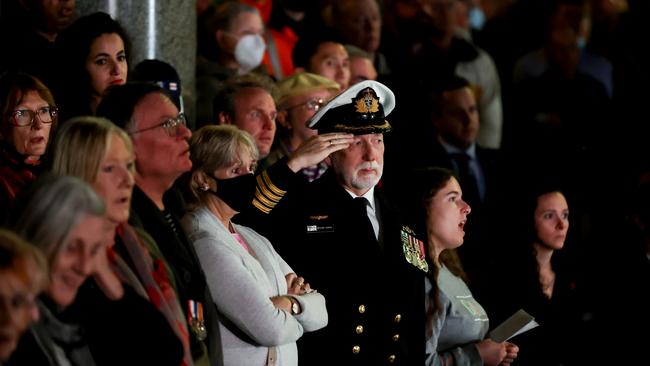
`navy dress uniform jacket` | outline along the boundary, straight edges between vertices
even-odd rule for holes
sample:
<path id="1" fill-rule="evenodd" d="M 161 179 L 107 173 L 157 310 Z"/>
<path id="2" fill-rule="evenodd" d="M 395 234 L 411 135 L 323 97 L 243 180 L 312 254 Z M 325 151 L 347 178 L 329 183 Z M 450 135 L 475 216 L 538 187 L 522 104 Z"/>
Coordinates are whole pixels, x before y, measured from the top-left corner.
<path id="1" fill-rule="evenodd" d="M 369 221 L 330 171 L 317 181 L 298 188 L 293 187 L 266 217 L 267 221 L 256 226 L 267 236 L 280 254 L 310 285 L 325 296 L 329 319 L 328 326 L 316 332 L 304 334 L 298 342 L 300 365 L 422 365 L 424 361 L 425 329 L 424 272 L 407 262 L 401 244 L 401 222 L 397 213 L 389 204 L 380 190 L 375 187 L 375 198 L 380 228 L 380 241 L 376 239 Z"/>

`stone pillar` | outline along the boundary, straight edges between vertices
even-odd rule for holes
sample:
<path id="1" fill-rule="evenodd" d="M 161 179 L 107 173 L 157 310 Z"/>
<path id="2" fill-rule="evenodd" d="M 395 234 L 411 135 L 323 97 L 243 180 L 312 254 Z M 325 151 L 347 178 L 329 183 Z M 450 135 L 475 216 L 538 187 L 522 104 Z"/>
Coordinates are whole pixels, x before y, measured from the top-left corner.
<path id="1" fill-rule="evenodd" d="M 131 51 L 129 57 L 131 68 L 141 61 L 147 59 L 158 59 L 174 66 L 179 74 L 182 82 L 185 109 L 190 121 L 194 120 L 195 103 L 196 99 L 195 95 L 196 41 L 196 10 L 194 1 L 182 0 L 76 0 L 76 13 L 77 17 L 99 11 L 107 12 L 123 26 L 131 42 Z"/>

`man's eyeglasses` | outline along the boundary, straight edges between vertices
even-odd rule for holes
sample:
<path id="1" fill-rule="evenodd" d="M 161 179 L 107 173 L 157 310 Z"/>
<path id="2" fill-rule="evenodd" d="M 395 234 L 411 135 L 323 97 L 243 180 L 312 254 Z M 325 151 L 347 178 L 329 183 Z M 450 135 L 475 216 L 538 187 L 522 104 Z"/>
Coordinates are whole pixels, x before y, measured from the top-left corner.
<path id="1" fill-rule="evenodd" d="M 38 109 L 35 111 L 27 109 L 21 109 L 13 111 L 10 115 L 11 117 L 10 119 L 15 126 L 22 127 L 32 126 L 34 124 L 37 117 L 40 122 L 44 124 L 49 124 L 56 120 L 58 113 L 58 108 L 51 106 L 47 106 Z"/>
<path id="2" fill-rule="evenodd" d="M 302 103 L 289 107 L 286 108 L 286 110 L 290 110 L 298 107 L 305 106 L 308 110 L 316 112 L 317 111 L 325 104 L 324 100 L 321 98 L 317 98 L 319 99 L 312 99 Z"/>
<path id="3" fill-rule="evenodd" d="M 177 136 L 180 132 L 180 126 L 186 126 L 187 122 L 183 112 L 176 117 L 167 119 L 161 123 L 157 125 L 142 129 L 130 132 L 131 135 L 155 129 L 160 127 L 164 129 L 167 134 L 172 137 Z"/>

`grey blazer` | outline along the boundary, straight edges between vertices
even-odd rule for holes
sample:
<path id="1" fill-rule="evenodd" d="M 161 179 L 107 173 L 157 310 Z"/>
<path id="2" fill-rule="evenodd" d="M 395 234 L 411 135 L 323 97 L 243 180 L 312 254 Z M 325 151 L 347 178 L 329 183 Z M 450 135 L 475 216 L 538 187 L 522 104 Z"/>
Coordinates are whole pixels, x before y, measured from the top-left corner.
<path id="1" fill-rule="evenodd" d="M 320 293 L 307 294 L 295 297 L 303 309 L 301 314 L 294 316 L 285 311 L 275 308 L 270 299 L 272 296 L 287 294 L 286 275 L 293 272 L 289 266 L 276 252 L 271 244 L 267 239 L 248 227 L 233 224 L 236 231 L 257 257 L 252 256 L 233 236 L 223 224 L 206 208 L 202 207 L 187 214 L 182 221 L 183 227 L 194 247 L 206 277 L 206 281 L 212 293 L 214 303 L 221 316 L 219 323 L 225 365 L 264 365 L 268 356 L 269 347 L 277 347 L 277 366 L 294 366 L 298 363 L 296 341 L 305 332 L 314 331 L 326 326 L 328 321 L 325 299 Z"/>

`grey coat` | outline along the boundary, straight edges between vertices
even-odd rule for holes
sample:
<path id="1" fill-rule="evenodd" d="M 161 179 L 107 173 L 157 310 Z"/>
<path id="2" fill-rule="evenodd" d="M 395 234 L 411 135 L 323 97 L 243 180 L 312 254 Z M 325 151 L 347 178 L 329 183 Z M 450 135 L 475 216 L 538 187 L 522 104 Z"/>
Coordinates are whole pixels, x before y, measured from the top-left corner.
<path id="1" fill-rule="evenodd" d="M 264 365 L 270 348 L 277 347 L 277 366 L 297 366 L 297 354 L 296 341 L 305 332 L 317 330 L 326 326 L 328 320 L 324 297 L 318 293 L 295 296 L 303 310 L 301 314 L 294 316 L 285 311 L 275 308 L 270 298 L 274 296 L 287 294 L 287 285 L 285 276 L 293 271 L 289 266 L 276 252 L 271 244 L 267 239 L 248 227 L 233 224 L 234 229 L 257 256 L 252 256 L 233 236 L 223 224 L 206 208 L 200 208 L 184 216 L 182 223 L 185 231 L 194 246 L 216 306 L 220 314 L 220 331 L 225 365 Z"/>

